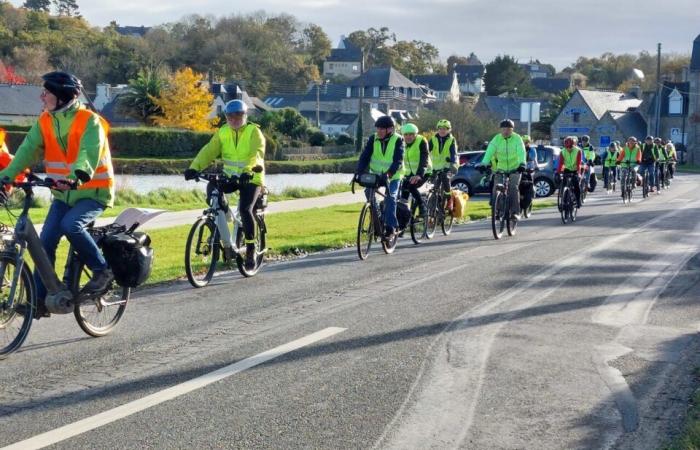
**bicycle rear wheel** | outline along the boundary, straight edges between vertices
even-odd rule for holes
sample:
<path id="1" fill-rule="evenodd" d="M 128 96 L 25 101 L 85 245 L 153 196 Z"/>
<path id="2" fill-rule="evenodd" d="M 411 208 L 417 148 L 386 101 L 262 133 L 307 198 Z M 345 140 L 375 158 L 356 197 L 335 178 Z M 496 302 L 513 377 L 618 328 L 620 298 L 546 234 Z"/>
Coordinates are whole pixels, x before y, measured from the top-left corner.
<path id="1" fill-rule="evenodd" d="M 578 209 L 576 206 L 576 200 L 575 195 L 573 191 L 569 190 L 568 194 L 569 196 L 568 204 L 569 206 L 569 218 L 572 223 L 576 221 L 577 213 Z"/>
<path id="2" fill-rule="evenodd" d="M 367 259 L 371 246 L 372 242 L 374 239 L 374 226 L 372 218 L 371 204 L 366 202 L 361 211 L 358 223 L 357 236 L 357 249 L 358 255 L 361 260 Z"/>
<path id="3" fill-rule="evenodd" d="M 254 225 L 255 227 L 255 250 L 256 248 L 255 264 L 254 268 L 250 269 L 246 268 L 244 255 L 240 253 L 236 254 L 236 262 L 239 272 L 245 277 L 250 277 L 255 276 L 263 265 L 264 257 L 266 246 L 266 226 L 264 220 L 264 216 L 256 213 Z M 236 238 L 236 247 L 239 249 L 245 248 L 245 235 L 242 227 L 238 227 Z"/>
<path id="4" fill-rule="evenodd" d="M 421 243 L 425 239 L 426 227 L 426 222 L 427 218 L 420 214 L 420 210 L 414 201 L 412 205 L 412 213 L 410 221 L 410 230 L 412 241 L 417 245 Z"/>
<path id="5" fill-rule="evenodd" d="M 437 218 L 438 214 L 437 210 L 438 202 L 438 196 L 434 193 L 430 193 L 428 197 L 427 204 L 426 239 L 432 239 L 435 234 L 437 226 Z"/>
<path id="6" fill-rule="evenodd" d="M 643 198 L 647 198 L 649 194 L 648 175 L 648 171 L 645 171 L 645 173 L 643 177 L 642 190 Z"/>
<path id="7" fill-rule="evenodd" d="M 501 191 L 497 191 L 493 199 L 491 219 L 492 225 L 492 230 L 494 238 L 498 240 L 502 237 L 505 227 L 505 221 L 503 216 L 505 213 L 505 197 Z"/>
<path id="8" fill-rule="evenodd" d="M 564 187 L 560 192 L 560 209 L 559 207 L 561 218 L 563 224 L 567 224 L 569 220 L 569 193 L 570 189 L 568 187 Z"/>
<path id="9" fill-rule="evenodd" d="M 3 255 L 0 259 L 0 357 L 1 360 L 20 348 L 28 335 L 36 309 L 36 295 L 31 272 L 25 263 L 22 267 L 15 293 L 14 298 L 9 298 L 12 282 L 17 269 L 15 256 Z"/>
<path id="10" fill-rule="evenodd" d="M 115 283 L 111 289 L 98 298 L 93 298 L 77 303 L 74 309 L 74 316 L 81 329 L 87 334 L 93 337 L 101 337 L 110 333 L 116 326 L 122 317 L 130 296 L 130 288 L 119 286 Z M 82 262 L 78 262 L 74 267 L 70 288 L 74 295 L 78 294 L 82 288 L 92 277 L 92 273 Z"/>
<path id="11" fill-rule="evenodd" d="M 453 226 L 454 218 L 448 208 L 445 207 L 443 211 L 443 216 L 441 222 L 441 228 L 444 235 L 447 236 L 451 233 Z"/>
<path id="12" fill-rule="evenodd" d="M 218 229 L 213 221 L 205 218 L 200 218 L 193 225 L 188 235 L 185 252 L 185 266 L 187 277 L 191 285 L 196 288 L 200 288 L 205 286 L 210 282 L 213 277 L 219 257 L 220 247 Z"/>

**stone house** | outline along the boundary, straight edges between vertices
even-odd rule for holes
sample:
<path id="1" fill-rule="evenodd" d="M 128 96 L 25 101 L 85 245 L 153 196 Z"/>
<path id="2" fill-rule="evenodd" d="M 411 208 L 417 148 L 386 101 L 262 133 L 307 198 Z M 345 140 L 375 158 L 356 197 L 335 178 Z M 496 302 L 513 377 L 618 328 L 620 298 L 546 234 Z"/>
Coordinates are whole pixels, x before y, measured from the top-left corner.
<path id="1" fill-rule="evenodd" d="M 362 64 L 362 51 L 351 43 L 345 36 L 341 36 L 341 38 L 337 48 L 331 50 L 331 53 L 324 62 L 323 67 L 323 76 L 329 78 L 341 76 L 349 80 L 360 76 Z"/>
<path id="2" fill-rule="evenodd" d="M 3 125 L 32 125 L 38 118 L 43 109 L 43 105 L 40 99 L 43 86 L 33 85 L 0 84 L 0 127 Z"/>
<path id="3" fill-rule="evenodd" d="M 413 81 L 418 85 L 425 86 L 431 90 L 438 102 L 459 102 L 460 96 L 460 88 L 458 80 L 457 73 L 455 71 L 450 75 L 433 74 L 425 75 L 415 76 Z"/>
<path id="4" fill-rule="evenodd" d="M 690 65 L 689 70 L 689 109 L 688 114 L 689 118 L 686 130 L 687 136 L 688 161 L 694 164 L 700 164 L 700 34 L 694 40 Z"/>
<path id="5" fill-rule="evenodd" d="M 656 115 L 657 110 L 656 93 L 650 93 L 647 99 L 640 108 L 647 119 L 649 135 L 657 135 L 664 139 L 669 139 L 678 143 L 687 144 L 688 140 L 690 96 L 690 84 L 688 81 L 680 82 L 668 82 L 666 81 L 662 83 L 658 133 Z"/>
<path id="6" fill-rule="evenodd" d="M 549 106 L 548 100 L 544 98 L 529 98 L 505 96 L 488 96 L 484 95 L 479 98 L 474 108 L 474 113 L 479 116 L 495 122 L 499 122 L 505 119 L 511 119 L 514 123 L 516 132 L 522 134 L 526 133 L 528 128 L 527 122 L 520 122 L 521 106 L 523 103 L 534 102 L 539 102 L 541 115 L 544 114 Z"/>

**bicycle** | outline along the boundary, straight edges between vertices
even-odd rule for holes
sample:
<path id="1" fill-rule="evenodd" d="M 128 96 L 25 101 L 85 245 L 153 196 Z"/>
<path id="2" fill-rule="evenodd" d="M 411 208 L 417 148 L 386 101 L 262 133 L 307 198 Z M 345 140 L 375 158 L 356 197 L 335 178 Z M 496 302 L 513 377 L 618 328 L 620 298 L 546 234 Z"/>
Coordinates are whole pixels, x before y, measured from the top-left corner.
<path id="1" fill-rule="evenodd" d="M 606 167 L 602 170 L 604 170 L 604 179 L 607 180 L 607 184 L 605 188 L 608 193 L 616 192 L 618 175 L 617 172 L 616 167 Z"/>
<path id="2" fill-rule="evenodd" d="M 245 277 L 256 276 L 263 264 L 266 251 L 266 235 L 267 231 L 264 212 L 267 205 L 266 193 L 262 193 L 255 206 L 255 266 L 251 269 L 247 268 L 245 262 L 245 239 L 240 214 L 237 207 L 230 207 L 223 188 L 225 184 L 234 183 L 238 180 L 237 176 L 230 177 L 220 172 L 199 173 L 194 181 L 204 180 L 209 183 L 208 207 L 194 223 L 189 232 L 186 244 L 185 255 L 185 268 L 188 280 L 193 287 L 198 288 L 205 287 L 212 279 L 222 254 L 224 263 L 230 263 L 223 251 L 224 248 L 216 221 L 219 212 L 224 211 L 228 219 L 234 222 L 235 243 L 232 249 L 239 272 Z"/>
<path id="3" fill-rule="evenodd" d="M 33 187 L 55 188 L 55 182 L 50 179 L 43 180 L 31 174 L 28 181 L 13 185 L 25 193 L 22 210 L 17 219 L 14 230 L 4 226 L 0 238 L 0 360 L 19 349 L 28 336 L 38 305 L 37 293 L 33 275 L 25 257 L 27 251 L 34 264 L 34 269 L 40 276 L 48 291 L 45 301 L 50 314 L 68 314 L 72 312 L 80 328 L 91 337 L 103 337 L 112 331 L 123 316 L 132 288 L 120 286 L 114 282 L 102 293 L 88 295 L 81 292 L 82 287 L 91 279 L 92 275 L 71 244 L 69 249 L 62 282 L 58 276 L 44 249 L 35 227 L 28 213 L 34 198 Z M 135 210 L 127 209 L 111 225 L 97 227 L 90 223 L 87 230 L 101 249 L 106 237 L 121 233 L 132 234 L 141 223 L 136 222 L 121 224 L 120 220 Z"/>
<path id="4" fill-rule="evenodd" d="M 642 176 L 642 197 L 644 198 L 648 198 L 650 186 L 649 185 L 649 170 L 648 168 L 644 168 Z M 656 169 L 651 169 L 654 170 Z"/>
<path id="5" fill-rule="evenodd" d="M 518 172 L 515 171 L 507 172 L 503 171 L 497 171 L 493 176 L 497 174 L 502 176 L 503 183 L 495 184 L 495 193 L 492 193 L 491 204 L 492 213 L 491 218 L 493 236 L 497 240 L 501 239 L 503 232 L 507 229 L 508 236 L 515 236 L 517 227 L 517 220 L 512 220 L 512 215 L 509 196 L 509 184 L 510 176 Z M 490 169 L 485 170 L 490 172 Z"/>
<path id="6" fill-rule="evenodd" d="M 586 200 L 589 187 L 589 182 L 592 171 L 590 166 L 586 164 L 582 172 L 580 180 L 581 204 L 584 204 Z"/>
<path id="7" fill-rule="evenodd" d="M 636 171 L 631 164 L 627 164 L 622 168 L 620 177 L 621 187 L 621 193 L 623 204 L 631 204 L 632 195 L 637 182 L 636 175 Z"/>
<path id="8" fill-rule="evenodd" d="M 669 176 L 669 170 L 667 162 L 659 162 L 658 172 L 657 176 L 658 184 L 657 188 L 661 189 L 669 189 L 671 184 Z"/>
<path id="9" fill-rule="evenodd" d="M 564 172 L 561 179 L 557 202 L 563 224 L 566 224 L 570 221 L 575 222 L 577 217 L 578 207 L 576 197 L 572 180 L 576 174 L 571 172 Z"/>
<path id="10" fill-rule="evenodd" d="M 426 213 L 422 214 L 418 204 L 415 199 L 411 196 L 410 206 L 411 216 L 409 224 L 409 227 L 412 240 L 416 245 L 421 244 L 423 240 L 427 238 L 427 208 L 424 207 Z M 423 205 L 427 204 L 427 195 L 421 194 Z"/>
<path id="11" fill-rule="evenodd" d="M 533 175 L 536 169 L 528 169 L 523 173 L 519 189 L 520 195 L 521 214 L 525 218 L 531 217 L 534 197 L 534 188 Z"/>
<path id="12" fill-rule="evenodd" d="M 449 186 L 449 169 L 438 170 L 432 173 L 432 185 L 428 192 L 427 201 L 427 208 L 428 222 L 426 225 L 426 235 L 429 240 L 434 236 L 438 223 L 441 227 L 442 232 L 446 237 L 451 233 L 453 226 L 454 218 L 448 207 L 448 201 L 443 190 L 443 186 Z"/>
<path id="13" fill-rule="evenodd" d="M 351 185 L 351 190 L 354 195 L 355 191 L 355 182 L 368 190 L 368 200 L 363 206 L 360 213 L 357 232 L 357 250 L 360 260 L 366 260 L 373 242 L 380 241 L 384 252 L 391 255 L 394 251 L 398 240 L 398 232 L 387 238 L 385 235 L 384 214 L 384 202 L 381 203 L 377 202 L 377 195 L 386 198 L 386 194 L 381 193 L 379 190 L 383 186 L 387 191 L 389 188 L 389 182 L 381 183 L 380 176 L 375 174 L 364 173 L 353 179 Z"/>

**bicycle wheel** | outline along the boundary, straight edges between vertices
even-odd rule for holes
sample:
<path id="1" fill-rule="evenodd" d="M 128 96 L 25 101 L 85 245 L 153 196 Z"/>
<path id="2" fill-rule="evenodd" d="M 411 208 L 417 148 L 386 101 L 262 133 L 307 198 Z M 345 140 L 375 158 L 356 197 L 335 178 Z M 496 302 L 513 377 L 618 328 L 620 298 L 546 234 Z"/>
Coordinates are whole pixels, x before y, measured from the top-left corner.
<path id="1" fill-rule="evenodd" d="M 568 204 L 569 206 L 569 218 L 572 223 L 576 221 L 577 213 L 578 209 L 576 206 L 576 200 L 575 195 L 573 191 L 569 190 L 568 194 L 569 196 Z"/>
<path id="2" fill-rule="evenodd" d="M 246 268 L 245 261 L 245 255 L 241 253 L 236 254 L 236 262 L 239 272 L 245 277 L 250 277 L 255 276 L 263 265 L 264 257 L 266 246 L 266 226 L 264 220 L 264 216 L 256 213 L 254 224 L 255 227 L 254 234 L 256 254 L 254 267 L 251 269 Z M 245 239 L 245 235 L 242 227 L 238 227 L 236 238 L 236 246 L 238 249 L 242 249 L 246 247 Z"/>
<path id="3" fill-rule="evenodd" d="M 410 230 L 412 241 L 417 245 L 421 243 L 425 237 L 426 229 L 426 217 L 420 214 L 420 210 L 414 201 L 412 208 L 412 213 L 410 221 Z"/>
<path id="4" fill-rule="evenodd" d="M 515 236 L 517 228 L 518 222 L 518 221 L 511 218 L 512 217 L 507 217 L 506 221 L 506 225 L 507 231 L 509 236 Z"/>
<path id="5" fill-rule="evenodd" d="M 93 337 L 101 337 L 110 333 L 116 326 L 122 317 L 130 296 L 130 288 L 118 286 L 115 282 L 111 289 L 98 298 L 85 300 L 75 305 L 74 312 L 75 319 L 82 330 L 87 334 Z M 92 273 L 82 262 L 78 262 L 74 268 L 73 275 L 69 285 L 72 292 L 77 295 L 85 284 L 92 278 Z"/>
<path id="6" fill-rule="evenodd" d="M 645 171 L 645 173 L 643 177 L 642 190 L 643 198 L 647 198 L 649 194 L 648 175 L 648 171 Z"/>
<path id="7" fill-rule="evenodd" d="M 581 196 L 581 203 L 584 204 L 586 200 L 587 194 L 587 189 L 585 180 L 582 180 L 580 188 Z"/>
<path id="8" fill-rule="evenodd" d="M 36 307 L 36 295 L 31 272 L 27 265 L 23 264 L 13 299 L 9 298 L 11 287 L 16 271 L 16 261 L 14 256 L 4 254 L 0 259 L 0 316 L 0 359 L 4 358 L 21 347 L 27 336 L 31 327 Z M 12 300 L 12 307 L 8 306 Z"/>
<path id="9" fill-rule="evenodd" d="M 361 211 L 358 224 L 357 235 L 357 247 L 358 255 L 361 260 L 365 260 L 368 256 L 374 236 L 374 225 L 372 220 L 371 207 L 371 203 L 365 203 Z"/>
<path id="10" fill-rule="evenodd" d="M 428 197 L 427 204 L 427 211 L 426 234 L 426 238 L 431 240 L 434 236 L 436 231 L 438 218 L 438 209 L 437 211 L 438 203 L 438 196 L 434 193 L 430 193 Z"/>
<path id="11" fill-rule="evenodd" d="M 188 235 L 185 252 L 185 266 L 187 277 L 191 285 L 196 288 L 200 288 L 206 286 L 211 280 L 214 274 L 219 257 L 220 250 L 219 235 L 218 230 L 215 224 L 212 220 L 204 218 L 200 218 L 193 225 Z"/>
<path id="12" fill-rule="evenodd" d="M 567 224 L 569 220 L 569 204 L 568 206 L 569 198 L 569 193 L 570 189 L 568 187 L 564 187 L 560 193 L 560 201 L 561 207 L 559 208 L 561 217 L 563 224 Z"/>
<path id="13" fill-rule="evenodd" d="M 388 240 L 384 238 L 383 237 L 381 242 L 383 251 L 387 254 L 392 254 L 394 251 L 396 247 L 398 240 L 398 236 L 399 235 L 395 234 Z"/>
<path id="14" fill-rule="evenodd" d="M 505 213 L 505 202 L 503 201 L 505 197 L 502 192 L 498 191 L 493 199 L 491 219 L 493 236 L 498 241 L 502 236 L 504 231 L 505 225 L 505 221 L 503 216 Z"/>
<path id="15" fill-rule="evenodd" d="M 441 228 L 444 235 L 449 236 L 453 228 L 454 218 L 451 213 L 446 206 L 443 211 L 441 223 Z"/>

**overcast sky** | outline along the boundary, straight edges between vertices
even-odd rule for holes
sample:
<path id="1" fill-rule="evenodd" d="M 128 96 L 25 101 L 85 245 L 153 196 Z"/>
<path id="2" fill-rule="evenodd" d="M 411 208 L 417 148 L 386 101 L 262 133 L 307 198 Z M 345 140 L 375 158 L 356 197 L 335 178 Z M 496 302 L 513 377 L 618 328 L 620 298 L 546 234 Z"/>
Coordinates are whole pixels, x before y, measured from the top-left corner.
<path id="1" fill-rule="evenodd" d="M 386 26 L 396 33 L 399 39 L 426 41 L 437 46 L 444 61 L 452 53 L 467 55 L 473 50 L 485 64 L 498 54 L 509 53 L 525 63 L 531 57 L 554 65 L 560 69 L 572 63 L 579 56 L 598 56 L 606 51 L 639 53 L 642 49 L 655 53 L 657 41 L 662 43 L 664 52 L 690 53 L 693 40 L 700 34 L 700 0 L 401 0 L 297 0 L 293 1 L 271 0 L 242 1 L 206 0 L 77 0 L 82 14 L 93 25 L 104 26 L 114 19 L 121 25 L 150 26 L 177 20 L 189 14 L 211 14 L 217 16 L 265 10 L 270 13 L 290 13 L 303 22 L 311 22 L 322 26 L 335 45 L 340 35 L 359 29 Z M 17 6 L 24 0 L 11 0 Z"/>

